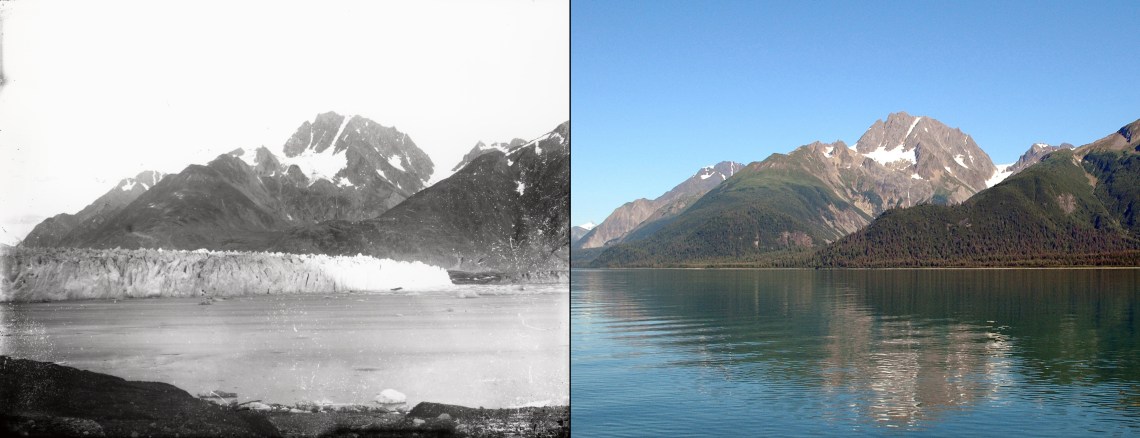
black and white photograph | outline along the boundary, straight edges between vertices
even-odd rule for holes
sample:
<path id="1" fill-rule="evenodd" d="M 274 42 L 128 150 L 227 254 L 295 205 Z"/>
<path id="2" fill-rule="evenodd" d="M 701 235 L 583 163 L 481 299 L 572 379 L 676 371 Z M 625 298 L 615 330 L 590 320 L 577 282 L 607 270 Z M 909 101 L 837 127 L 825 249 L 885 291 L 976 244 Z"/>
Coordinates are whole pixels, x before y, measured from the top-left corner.
<path id="1" fill-rule="evenodd" d="M 1131 436 L 1140 434 L 1140 66 L 1137 1 L 831 0 L 298 0 L 282 1 L 0 0 L 0 436 L 510 437 L 837 436 Z M 580 147 L 570 159 L 571 118 Z"/>
<path id="2" fill-rule="evenodd" d="M 0 1 L 0 359 L 0 436 L 570 436 L 569 279 L 570 188 L 569 1 L 88 2 Z"/>

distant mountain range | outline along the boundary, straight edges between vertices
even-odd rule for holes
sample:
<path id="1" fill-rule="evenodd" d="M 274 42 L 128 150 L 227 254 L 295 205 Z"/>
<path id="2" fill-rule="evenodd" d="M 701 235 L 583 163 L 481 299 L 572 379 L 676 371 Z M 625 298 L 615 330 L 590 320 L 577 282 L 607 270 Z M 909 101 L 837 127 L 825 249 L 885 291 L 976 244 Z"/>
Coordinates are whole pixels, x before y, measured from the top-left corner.
<path id="1" fill-rule="evenodd" d="M 568 210 L 569 122 L 532 141 L 516 140 L 486 147 L 479 143 L 460 163 L 455 174 L 427 188 L 435 163 L 404 133 L 362 117 L 327 112 L 301 124 L 278 153 L 265 148 L 240 149 L 221 155 L 205 165 L 191 165 L 175 175 L 145 172 L 124 181 L 75 215 L 61 214 L 43 221 L 20 244 L 28 247 L 141 248 L 263 250 L 290 250 L 336 254 L 366 253 L 405 260 L 431 261 L 452 269 L 524 272 L 529 269 L 565 270 L 569 240 Z"/>
<path id="2" fill-rule="evenodd" d="M 603 241 L 583 239 L 574 245 L 574 264 L 602 267 L 637 266 L 772 265 L 809 265 L 811 254 L 871 224 L 877 217 L 895 217 L 898 212 L 915 210 L 907 207 L 954 206 L 983 196 L 979 194 L 1015 174 L 1024 173 L 1046 157 L 1070 151 L 1071 145 L 1052 146 L 1036 143 L 1015 163 L 995 166 L 969 135 L 931 118 L 896 113 L 874 123 L 852 148 L 841 142 L 808 144 L 786 154 L 775 154 L 762 161 L 749 164 L 682 207 L 647 222 L 642 199 L 622 206 L 594 230 L 617 229 Z M 826 260 L 830 264 L 840 263 L 836 255 Z M 606 225 L 614 217 L 616 226 Z"/>

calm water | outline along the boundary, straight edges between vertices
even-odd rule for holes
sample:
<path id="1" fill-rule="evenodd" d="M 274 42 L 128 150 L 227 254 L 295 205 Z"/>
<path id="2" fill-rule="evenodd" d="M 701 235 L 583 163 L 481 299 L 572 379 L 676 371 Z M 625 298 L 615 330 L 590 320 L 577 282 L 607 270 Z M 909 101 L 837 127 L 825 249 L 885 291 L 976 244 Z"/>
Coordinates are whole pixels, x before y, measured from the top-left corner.
<path id="1" fill-rule="evenodd" d="M 406 393 L 409 403 L 433 401 L 471 406 L 502 407 L 530 404 L 567 404 L 569 395 L 568 303 L 565 286 L 529 286 L 522 292 L 515 287 L 463 286 L 463 293 L 480 292 L 480 298 L 459 298 L 456 291 L 402 295 L 260 296 L 228 299 L 208 306 L 198 305 L 199 300 L 174 298 L 17 304 L 0 304 L 0 354 L 53 362 L 130 379 L 171 383 L 193 394 L 218 389 L 239 394 L 239 400 L 262 400 L 286 404 L 307 400 L 340 403 L 369 403 L 386 387 Z"/>
<path id="2" fill-rule="evenodd" d="M 1102 433 L 1133 435 L 1140 433 L 1140 269 L 1114 270 L 887 270 L 883 271 L 743 270 L 574 270 L 571 281 L 571 367 L 574 433 L 586 436 L 882 434 L 1068 436 Z"/>

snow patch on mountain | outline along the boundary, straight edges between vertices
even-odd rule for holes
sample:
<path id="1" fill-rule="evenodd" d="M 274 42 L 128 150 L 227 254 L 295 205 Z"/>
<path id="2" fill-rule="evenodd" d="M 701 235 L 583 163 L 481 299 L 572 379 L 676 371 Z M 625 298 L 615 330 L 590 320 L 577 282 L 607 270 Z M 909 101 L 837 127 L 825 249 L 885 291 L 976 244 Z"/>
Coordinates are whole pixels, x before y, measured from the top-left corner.
<path id="1" fill-rule="evenodd" d="M 341 170 L 347 167 L 347 157 L 342 153 L 334 153 L 333 148 L 328 148 L 322 153 L 318 153 L 312 148 L 304 150 L 300 155 L 292 157 L 279 157 L 280 162 L 286 167 L 293 165 L 297 165 L 304 175 L 309 178 L 310 185 L 321 178 L 332 182 L 335 175 Z"/>
<path id="2" fill-rule="evenodd" d="M 406 172 L 406 169 L 402 166 L 401 162 L 401 158 L 397 156 L 392 156 L 387 159 L 388 163 L 392 166 L 401 171 Z"/>
<path id="3" fill-rule="evenodd" d="M 903 142 L 898 145 L 901 146 L 905 143 L 905 139 L 908 138 L 913 131 L 915 127 L 923 118 L 923 117 L 919 116 L 921 117 L 916 117 L 915 119 L 910 126 L 906 134 L 903 138 Z"/>
<path id="4" fill-rule="evenodd" d="M 900 161 L 906 161 L 912 164 L 917 162 L 915 150 L 905 150 L 901 145 L 889 150 L 882 146 L 864 155 L 885 166 Z"/>
<path id="5" fill-rule="evenodd" d="M 1014 163 L 997 165 L 996 166 L 996 170 L 994 174 L 986 182 L 986 188 L 991 187 L 999 183 L 1012 174 L 1011 168 Z"/>
<path id="6" fill-rule="evenodd" d="M 526 184 L 519 180 L 518 184 L 517 189 L 516 189 L 520 196 L 524 195 L 526 187 L 525 185 Z"/>
<path id="7" fill-rule="evenodd" d="M 591 230 L 597 226 L 597 224 L 596 224 L 591 221 L 577 226 L 588 231 Z"/>
<path id="8" fill-rule="evenodd" d="M 961 166 L 965 168 L 970 168 L 964 160 L 965 156 L 959 154 L 954 156 L 954 160 Z"/>

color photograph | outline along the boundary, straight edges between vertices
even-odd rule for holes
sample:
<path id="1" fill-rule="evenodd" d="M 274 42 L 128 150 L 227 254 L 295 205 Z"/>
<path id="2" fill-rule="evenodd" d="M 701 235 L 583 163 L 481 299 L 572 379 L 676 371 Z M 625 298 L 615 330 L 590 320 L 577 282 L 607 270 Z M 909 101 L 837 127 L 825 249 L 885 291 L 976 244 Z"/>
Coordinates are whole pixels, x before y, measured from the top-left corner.
<path id="1" fill-rule="evenodd" d="M 571 102 L 577 145 L 572 167 L 571 377 L 574 432 L 583 436 L 1128 436 L 1140 432 L 1140 143 L 1139 34 L 1132 29 L 1140 14 L 1136 2 L 1012 2 L 574 1 L 571 11 Z"/>

